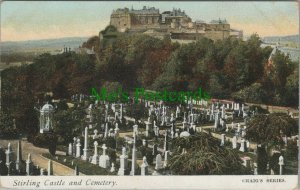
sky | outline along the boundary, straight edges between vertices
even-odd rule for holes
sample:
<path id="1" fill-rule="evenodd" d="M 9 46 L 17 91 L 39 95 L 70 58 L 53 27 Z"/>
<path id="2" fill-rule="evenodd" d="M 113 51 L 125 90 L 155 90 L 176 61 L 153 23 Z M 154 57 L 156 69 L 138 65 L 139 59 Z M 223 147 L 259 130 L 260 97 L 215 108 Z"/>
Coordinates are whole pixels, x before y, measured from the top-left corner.
<path id="1" fill-rule="evenodd" d="M 144 6 L 154 7 L 158 8 L 161 12 L 175 8 L 179 8 L 184 11 L 194 20 L 203 20 L 208 22 L 215 19 L 226 19 L 232 28 L 236 29 L 243 30 L 245 36 L 255 33 L 262 37 L 267 36 L 278 36 L 299 34 L 299 17 L 298 4 L 296 1 L 282 2 L 267 1 L 259 2 L 200 2 L 194 1 L 186 2 L 178 1 L 174 2 L 168 1 L 157 2 L 145 1 L 131 1 L 123 2 L 113 1 L 115 2 L 103 1 L 99 2 L 91 1 L 86 2 L 80 1 L 65 1 L 61 2 L 55 1 L 33 1 L 29 2 L 21 1 L 14 1 L 12 2 L 6 1 L 1 3 L 0 11 L 1 31 L 0 36 L 2 41 L 19 41 L 43 39 L 50 39 L 68 37 L 88 37 L 96 35 L 109 24 L 110 15 L 114 9 L 127 7 L 129 8 L 140 9 Z"/>

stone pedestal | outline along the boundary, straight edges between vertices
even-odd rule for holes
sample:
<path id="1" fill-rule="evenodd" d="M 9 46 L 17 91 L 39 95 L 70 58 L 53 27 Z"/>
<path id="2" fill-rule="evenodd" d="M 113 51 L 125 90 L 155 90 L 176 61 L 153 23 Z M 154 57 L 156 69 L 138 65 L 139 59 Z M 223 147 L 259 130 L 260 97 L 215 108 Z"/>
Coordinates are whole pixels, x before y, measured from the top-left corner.
<path id="1" fill-rule="evenodd" d="M 85 127 L 85 131 L 84 142 L 84 146 L 82 160 L 86 160 L 84 161 L 88 160 L 89 156 L 88 153 L 88 127 Z"/>
<path id="2" fill-rule="evenodd" d="M 125 175 L 125 172 L 127 168 L 128 162 L 128 156 L 126 154 L 126 149 L 124 146 L 122 149 L 122 155 L 120 157 L 120 167 L 118 171 L 118 175 L 122 176 Z"/>
<path id="3" fill-rule="evenodd" d="M 98 154 L 98 143 L 96 140 L 94 143 L 94 155 L 93 155 L 91 163 L 96 164 L 98 163 L 98 157 L 99 159 Z"/>

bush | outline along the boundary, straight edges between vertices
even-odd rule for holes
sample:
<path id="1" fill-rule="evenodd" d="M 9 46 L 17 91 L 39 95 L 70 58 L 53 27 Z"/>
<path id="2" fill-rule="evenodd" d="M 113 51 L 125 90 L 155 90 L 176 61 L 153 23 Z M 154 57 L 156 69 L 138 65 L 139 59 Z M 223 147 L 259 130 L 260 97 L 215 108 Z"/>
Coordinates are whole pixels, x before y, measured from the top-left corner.
<path id="1" fill-rule="evenodd" d="M 246 87 L 241 90 L 237 92 L 232 94 L 233 98 L 236 100 L 247 102 L 251 102 L 260 103 L 266 102 L 267 96 L 266 92 L 260 83 L 254 83 L 250 86 Z"/>
<path id="2" fill-rule="evenodd" d="M 262 144 L 261 147 L 257 147 L 257 171 L 259 175 L 263 175 L 267 173 L 267 168 L 268 158 L 267 153 L 264 146 Z"/>
<path id="3" fill-rule="evenodd" d="M 116 139 L 115 141 L 114 137 L 108 137 L 106 138 L 104 143 L 105 143 L 107 147 L 114 149 L 116 149 Z"/>
<path id="4" fill-rule="evenodd" d="M 125 140 L 124 138 L 118 137 L 117 137 L 116 141 L 118 148 L 121 148 L 126 145 Z"/>
<path id="5" fill-rule="evenodd" d="M 15 139 L 19 137 L 20 131 L 18 129 L 6 128 L 0 132 L 0 135 L 1 139 Z"/>
<path id="6" fill-rule="evenodd" d="M 279 163 L 279 157 L 282 155 L 279 153 L 274 153 L 270 159 L 269 165 L 270 169 L 272 169 L 274 172 L 274 174 L 279 174 L 279 166 L 278 161 Z"/>
<path id="7" fill-rule="evenodd" d="M 260 106 L 252 105 L 254 106 L 250 106 L 249 109 L 249 111 L 255 111 L 257 115 L 258 114 L 267 114 L 270 112 L 268 110 L 263 108 Z"/>
<path id="8" fill-rule="evenodd" d="M 53 134 L 38 134 L 34 137 L 33 142 L 33 144 L 38 147 L 47 148 L 49 149 L 50 154 L 55 155 L 58 138 L 57 135 Z"/>
<path id="9" fill-rule="evenodd" d="M 110 159 L 110 163 L 116 163 L 117 156 L 116 151 L 112 149 L 108 149 L 107 153 Z"/>
<path id="10" fill-rule="evenodd" d="M 287 159 L 292 160 L 298 160 L 298 150 L 297 141 L 288 141 L 288 144 L 286 148 L 285 156 L 283 156 Z"/>

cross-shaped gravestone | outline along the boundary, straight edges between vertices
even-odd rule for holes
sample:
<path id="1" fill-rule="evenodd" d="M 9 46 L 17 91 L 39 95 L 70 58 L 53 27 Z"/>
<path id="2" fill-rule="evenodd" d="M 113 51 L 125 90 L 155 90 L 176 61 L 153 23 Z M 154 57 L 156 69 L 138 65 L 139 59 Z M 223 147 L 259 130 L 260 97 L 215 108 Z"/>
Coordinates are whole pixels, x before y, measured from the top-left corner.
<path id="1" fill-rule="evenodd" d="M 102 145 L 103 153 L 100 157 L 99 166 L 103 168 L 108 168 L 110 164 L 109 163 L 109 158 L 107 154 L 106 156 L 106 150 L 107 148 L 105 144 Z"/>
<path id="2" fill-rule="evenodd" d="M 94 132 L 93 139 L 94 139 L 98 137 L 98 130 L 96 129 L 92 132 Z"/>

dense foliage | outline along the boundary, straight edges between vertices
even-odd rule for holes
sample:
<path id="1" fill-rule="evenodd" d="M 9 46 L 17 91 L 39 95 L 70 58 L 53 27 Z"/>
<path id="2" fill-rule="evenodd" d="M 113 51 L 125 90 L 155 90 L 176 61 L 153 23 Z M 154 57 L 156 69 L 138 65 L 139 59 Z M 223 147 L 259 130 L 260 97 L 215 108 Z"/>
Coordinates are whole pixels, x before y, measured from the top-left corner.
<path id="1" fill-rule="evenodd" d="M 71 95 L 78 93 L 91 94 L 91 88 L 95 87 L 98 91 L 103 86 L 114 89 L 119 84 L 124 90 L 129 91 L 137 87 L 142 87 L 152 90 L 176 90 L 185 91 L 190 90 L 195 91 L 200 87 L 214 98 L 225 98 L 258 103 L 285 105 L 298 107 L 298 80 L 299 76 L 297 64 L 292 62 L 288 57 L 278 51 L 273 57 L 272 67 L 265 67 L 272 49 L 270 47 L 260 48 L 261 41 L 257 35 L 251 36 L 249 40 L 228 39 L 215 42 L 205 38 L 200 39 L 196 42 L 187 44 L 172 43 L 169 38 L 159 39 L 140 34 L 118 33 L 111 27 L 103 32 L 104 39 L 99 42 L 99 37 L 93 37 L 82 45 L 86 48 L 94 48 L 96 55 L 94 56 L 82 53 L 78 54 L 71 52 L 55 55 L 43 54 L 35 59 L 33 64 L 10 68 L 2 71 L 2 103 L 3 111 L 10 114 L 12 118 L 16 119 L 17 128 L 35 133 L 37 128 L 33 129 L 33 126 L 38 126 L 37 111 L 33 109 L 36 102 L 45 102 L 45 93 L 53 92 L 55 98 L 64 98 L 69 99 Z M 62 112 L 61 117 L 71 117 Z M 66 120 L 67 125 L 73 125 Z"/>
<path id="2" fill-rule="evenodd" d="M 187 137 L 178 138 L 174 139 L 172 143 L 174 148 L 172 155 L 168 163 L 170 168 L 174 173 L 172 174 L 183 175 L 225 175 L 246 174 L 250 172 L 248 169 L 241 164 L 242 162 L 240 158 L 235 150 L 224 147 L 220 147 L 220 141 L 208 134 L 204 133 L 198 133 L 198 134 Z M 185 153 L 183 153 L 183 148 L 185 149 Z"/>
<path id="3" fill-rule="evenodd" d="M 283 145 L 283 137 L 287 136 L 288 138 L 292 135 L 297 135 L 298 133 L 298 128 L 297 121 L 286 114 L 282 113 L 272 113 L 268 115 L 261 114 L 254 117 L 250 120 L 248 126 L 247 124 L 247 129 L 246 138 L 254 142 L 256 142 L 260 144 L 264 143 L 268 143 L 271 145 Z"/>

